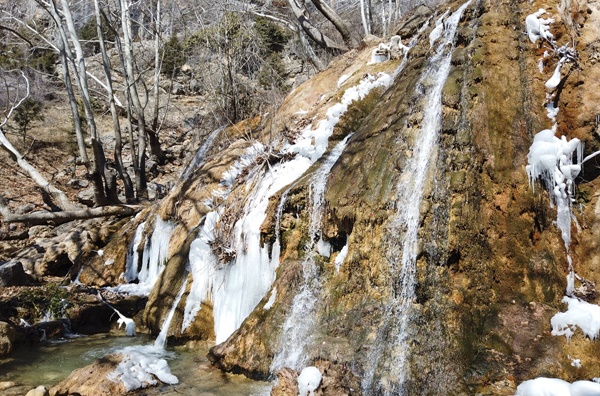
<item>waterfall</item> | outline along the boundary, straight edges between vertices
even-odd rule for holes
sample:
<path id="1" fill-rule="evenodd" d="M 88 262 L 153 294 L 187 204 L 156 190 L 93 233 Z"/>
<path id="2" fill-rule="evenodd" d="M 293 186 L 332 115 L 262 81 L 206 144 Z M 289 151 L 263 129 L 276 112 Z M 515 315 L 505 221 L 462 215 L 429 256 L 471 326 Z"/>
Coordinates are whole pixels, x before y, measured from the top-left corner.
<path id="1" fill-rule="evenodd" d="M 279 343 L 279 347 L 271 366 L 271 372 L 275 373 L 283 367 L 290 367 L 296 369 L 300 369 L 306 365 L 309 357 L 305 352 L 306 347 L 310 344 L 312 334 L 315 327 L 315 307 L 319 294 L 319 279 L 315 262 L 315 254 L 314 249 L 317 238 L 321 239 L 319 230 L 322 217 L 322 211 L 328 175 L 345 148 L 350 135 L 337 144 L 320 167 L 313 175 L 310 181 L 310 194 L 311 208 L 309 230 L 309 241 L 306 247 L 307 256 L 302 265 L 303 281 L 300 291 L 293 299 L 291 313 L 287 316 Z"/>
<path id="2" fill-rule="evenodd" d="M 190 163 L 182 172 L 180 176 L 180 180 L 187 180 L 191 176 L 194 171 L 204 165 L 206 155 L 208 151 L 212 146 L 213 142 L 220 132 L 224 130 L 224 127 L 220 127 L 212 132 L 211 133 L 198 150 Z"/>
<path id="3" fill-rule="evenodd" d="M 446 19 L 443 25 L 443 32 L 439 32 L 439 38 L 434 38 L 435 51 L 421 77 L 417 85 L 416 92 L 421 92 L 425 98 L 423 107 L 424 115 L 420 130 L 416 134 L 416 141 L 412 149 L 413 155 L 404 169 L 396 189 L 399 195 L 396 205 L 397 213 L 390 226 L 390 235 L 402 235 L 402 240 L 389 243 L 388 257 L 393 277 L 397 282 L 391 307 L 369 355 L 368 366 L 363 381 L 363 390 L 371 394 L 375 372 L 380 366 L 380 361 L 384 354 L 383 347 L 388 330 L 392 338 L 386 370 L 385 381 L 379 381 L 377 393 L 382 393 L 387 395 L 408 393 L 406 387 L 410 377 L 409 359 L 410 355 L 409 341 L 410 321 L 412 316 L 415 297 L 415 288 L 416 262 L 418 250 L 418 232 L 421 220 L 420 211 L 425 183 L 429 172 L 434 169 L 437 155 L 436 146 L 441 125 L 442 107 L 441 99 L 443 87 L 448 76 L 456 31 L 463 12 L 470 2 L 468 1 Z"/>
<path id="4" fill-rule="evenodd" d="M 159 276 L 165 267 L 165 263 L 168 258 L 168 247 L 171 236 L 175 228 L 174 224 L 163 220 L 157 214 L 154 229 L 150 238 L 145 244 L 142 257 L 142 264 L 140 269 L 137 268 L 138 260 L 138 255 L 137 251 L 141 240 L 145 223 L 140 224 L 136 230 L 131 249 L 132 254 L 130 259 L 128 255 L 125 279 L 129 282 L 133 281 L 137 279 L 138 283 L 130 283 L 119 285 L 111 289 L 118 292 L 123 292 L 136 295 L 148 295 L 152 289 Z"/>
<path id="5" fill-rule="evenodd" d="M 169 329 L 177 307 L 186 289 L 187 283 L 184 279 L 180 290 L 177 295 L 169 312 L 162 325 L 161 330 L 154 343 L 154 347 L 164 349 L 167 339 Z"/>

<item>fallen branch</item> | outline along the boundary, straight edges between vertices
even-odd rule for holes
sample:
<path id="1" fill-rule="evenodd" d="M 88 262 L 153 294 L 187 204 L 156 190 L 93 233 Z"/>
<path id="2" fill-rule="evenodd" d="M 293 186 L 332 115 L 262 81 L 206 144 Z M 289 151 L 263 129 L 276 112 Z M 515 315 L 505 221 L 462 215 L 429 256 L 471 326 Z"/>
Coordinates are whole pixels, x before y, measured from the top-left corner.
<path id="1" fill-rule="evenodd" d="M 13 223 L 20 222 L 32 225 L 37 225 L 49 223 L 60 224 L 74 220 L 95 218 L 109 216 L 130 216 L 140 211 L 144 207 L 129 205 L 123 205 L 119 206 L 107 206 L 92 208 L 55 212 L 38 212 L 20 215 L 21 214 L 11 214 L 5 215 L 3 221 L 7 223 Z"/>

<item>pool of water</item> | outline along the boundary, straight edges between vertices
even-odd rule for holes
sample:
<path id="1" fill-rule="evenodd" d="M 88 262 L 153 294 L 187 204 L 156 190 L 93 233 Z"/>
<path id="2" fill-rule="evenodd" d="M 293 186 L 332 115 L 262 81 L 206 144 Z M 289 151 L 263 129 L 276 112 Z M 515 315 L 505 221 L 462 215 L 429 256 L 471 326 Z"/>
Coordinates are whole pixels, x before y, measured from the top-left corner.
<path id="1" fill-rule="evenodd" d="M 124 347 L 137 345 L 152 344 L 153 340 L 146 336 L 126 337 L 107 334 L 100 334 L 92 336 L 77 337 L 34 345 L 21 345 L 16 348 L 9 359 L 0 360 L 0 382 L 13 382 L 19 385 L 4 390 L 0 389 L 0 395 L 10 396 L 26 394 L 31 389 L 43 384 L 49 388 L 63 380 L 74 370 L 88 365 L 96 359 Z M 206 357 L 210 344 L 205 342 L 198 342 L 167 349 L 171 352 L 166 356 L 172 373 L 179 378 L 179 384 L 172 386 L 163 386 L 143 390 L 144 395 L 203 395 L 226 396 L 268 395 L 273 384 L 249 380 L 243 376 L 224 373 L 212 367 Z"/>

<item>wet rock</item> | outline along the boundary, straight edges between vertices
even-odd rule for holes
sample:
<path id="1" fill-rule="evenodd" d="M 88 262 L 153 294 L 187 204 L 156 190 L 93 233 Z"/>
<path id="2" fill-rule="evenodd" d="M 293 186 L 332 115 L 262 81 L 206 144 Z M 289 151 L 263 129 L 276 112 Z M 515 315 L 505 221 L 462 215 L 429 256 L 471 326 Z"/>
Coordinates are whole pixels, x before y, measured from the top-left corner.
<path id="1" fill-rule="evenodd" d="M 32 280 L 30 276 L 25 273 L 22 263 L 17 261 L 8 261 L 10 262 L 0 263 L 0 287 L 15 286 L 19 286 L 28 285 Z"/>
<path id="2" fill-rule="evenodd" d="M 97 360 L 93 363 L 83 368 L 75 370 L 64 380 L 50 390 L 50 395 L 55 396 L 64 396 L 76 394 L 83 396 L 101 396 L 122 395 L 126 393 L 125 387 L 121 381 L 115 382 L 108 379 L 108 375 L 114 371 L 124 356 L 120 355 L 111 354 Z"/>
<path id="3" fill-rule="evenodd" d="M 279 396 L 298 395 L 298 375 L 297 371 L 287 367 L 283 367 L 277 374 L 278 383 L 272 388 L 270 395 L 273 396 Z"/>

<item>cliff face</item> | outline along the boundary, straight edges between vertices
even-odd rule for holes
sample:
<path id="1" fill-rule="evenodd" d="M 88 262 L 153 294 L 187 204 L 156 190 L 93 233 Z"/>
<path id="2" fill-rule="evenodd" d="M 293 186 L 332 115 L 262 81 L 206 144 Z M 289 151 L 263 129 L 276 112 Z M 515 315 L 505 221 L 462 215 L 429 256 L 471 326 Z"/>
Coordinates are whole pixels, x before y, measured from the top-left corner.
<path id="1" fill-rule="evenodd" d="M 171 259 L 153 291 L 146 312 L 146 320 L 155 333 L 184 281 L 189 282 L 172 327 L 173 336 L 213 338 L 213 301 L 205 301 L 190 329 L 180 335 L 185 302 L 193 285 L 185 267 L 191 240 L 211 209 L 204 204 L 228 169 L 250 144 L 243 136 L 273 142 L 276 136 L 293 137 L 322 108 L 338 101 L 345 88 L 355 85 L 365 73 L 400 71 L 389 89 L 379 88 L 350 106 L 333 131 L 329 148 L 354 132 L 327 177 L 316 240 L 311 219 L 315 191 L 313 176 L 325 165 L 326 155 L 316 162 L 297 181 L 272 195 L 260 231 L 263 246 L 281 245 L 281 255 L 272 286 L 238 330 L 211 351 L 211 358 L 220 368 L 266 379 L 293 360 L 300 366 L 314 364 L 339 380 L 329 390 L 375 394 L 402 392 L 422 395 L 513 394 L 518 383 L 539 376 L 557 377 L 570 381 L 600 377 L 600 343 L 576 332 L 570 342 L 550 334 L 550 317 L 566 308 L 562 302 L 568 269 L 565 247 L 555 224 L 556 212 L 541 185 L 530 186 L 525 168 L 533 135 L 552 126 L 544 107 L 549 92 L 543 85 L 551 76 L 559 59 L 550 50 L 541 72 L 537 64 L 548 46 L 530 41 L 525 31 L 525 17 L 542 7 L 541 2 L 472 1 L 463 11 L 450 42 L 441 46 L 429 38 L 438 18 L 449 8 L 441 28 L 449 32 L 452 15 L 463 3 L 442 4 L 433 14 L 421 10 L 409 20 L 418 27 L 409 31 L 415 41 L 405 60 L 394 60 L 366 67 L 372 48 L 348 54 L 291 94 L 273 119 L 255 120 L 228 130 L 197 172 L 167 198 L 159 213 L 179 222 L 169 248 Z M 575 44 L 578 61 L 565 67 L 553 101 L 559 108 L 556 135 L 584 140 L 587 154 L 598 149 L 600 100 L 596 82 L 600 80 L 600 4 L 581 0 L 543 5 L 555 21 L 550 27 L 558 44 Z M 570 249 L 576 274 L 586 280 L 600 285 L 598 169 L 590 160 L 578 180 Z M 441 88 L 441 118 L 424 170 L 415 165 L 429 112 L 441 63 L 432 63 L 438 52 L 449 55 L 449 70 Z M 416 174 L 422 175 L 417 213 L 401 217 L 411 203 L 410 194 Z M 241 182 L 224 200 L 226 207 L 240 206 L 248 187 Z M 407 249 L 415 249 L 410 283 L 403 269 Z M 317 255 L 305 248 L 329 244 L 331 255 Z M 413 221 L 417 226 L 415 246 L 405 244 Z M 302 355 L 293 359 L 284 351 L 295 349 Z M 581 359 L 582 368 L 573 367 L 571 358 Z M 265 161 L 275 164 L 286 159 L 268 157 Z M 309 116 L 298 116 L 298 110 L 309 110 Z M 598 305 L 600 298 L 591 295 L 590 302 Z"/>

